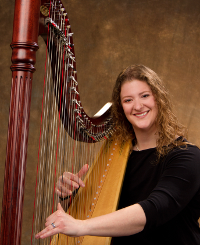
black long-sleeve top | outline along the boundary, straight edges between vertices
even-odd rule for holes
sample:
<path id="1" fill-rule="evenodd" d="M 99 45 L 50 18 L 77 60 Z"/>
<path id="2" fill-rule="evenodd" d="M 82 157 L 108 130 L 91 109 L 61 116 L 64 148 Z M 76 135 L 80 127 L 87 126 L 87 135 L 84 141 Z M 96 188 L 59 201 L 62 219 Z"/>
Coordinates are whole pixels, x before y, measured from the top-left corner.
<path id="1" fill-rule="evenodd" d="M 130 156 L 128 162 L 118 209 L 120 209 L 139 202 L 145 213 L 147 222 L 143 231 L 132 236 L 113 238 L 113 244 L 156 245 L 200 245 L 200 230 L 198 222 L 200 215 L 200 150 L 195 146 L 191 145 L 187 145 L 187 147 L 175 148 L 156 164 L 156 149 L 154 148 L 141 151 L 133 151 Z"/>

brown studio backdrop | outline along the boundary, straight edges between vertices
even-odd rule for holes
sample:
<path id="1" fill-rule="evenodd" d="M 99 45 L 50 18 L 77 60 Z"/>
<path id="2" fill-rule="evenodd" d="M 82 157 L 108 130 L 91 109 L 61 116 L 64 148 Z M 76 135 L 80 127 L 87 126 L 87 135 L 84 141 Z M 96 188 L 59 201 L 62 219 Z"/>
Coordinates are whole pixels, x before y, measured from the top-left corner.
<path id="1" fill-rule="evenodd" d="M 200 131 L 199 127 L 200 117 L 200 104 L 199 100 L 200 88 L 199 78 L 200 70 L 200 0 L 154 0 L 150 1 L 144 0 L 63 0 L 70 22 L 74 36 L 75 49 L 77 65 L 79 88 L 81 98 L 84 108 L 89 115 L 94 115 L 104 104 L 110 100 L 113 85 L 117 76 L 122 69 L 131 64 L 143 64 L 150 67 L 158 73 L 164 81 L 171 95 L 175 111 L 180 121 L 189 128 L 189 141 L 200 145 Z M 40 37 L 39 44 L 40 48 L 37 53 L 36 71 L 34 75 L 30 120 L 29 137 L 24 204 L 22 245 L 30 243 L 31 228 L 34 192 L 38 145 L 44 68 L 45 46 Z M 9 45 L 12 39 L 12 29 L 14 10 L 14 0 L 0 0 L 0 52 L 1 56 L 0 63 L 0 155 L 0 199 L 2 199 L 7 133 L 11 80 L 11 72 L 9 68 L 11 64 L 11 50 Z"/>

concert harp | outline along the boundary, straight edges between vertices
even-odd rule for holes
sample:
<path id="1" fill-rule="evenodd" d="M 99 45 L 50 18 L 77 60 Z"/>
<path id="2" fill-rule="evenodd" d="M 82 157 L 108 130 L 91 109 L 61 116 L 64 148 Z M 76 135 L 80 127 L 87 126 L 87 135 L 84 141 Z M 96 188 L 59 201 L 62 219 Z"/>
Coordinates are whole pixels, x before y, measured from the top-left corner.
<path id="1" fill-rule="evenodd" d="M 16 0 L 12 44 L 12 81 L 6 162 L 4 182 L 1 223 L 1 232 L 0 245 L 21 244 L 21 235 L 26 163 L 29 122 L 32 82 L 38 47 L 38 35 L 42 36 L 47 46 L 46 53 L 47 53 L 45 66 L 44 93 L 42 107 L 43 116 L 41 126 L 36 182 L 33 223 L 33 230 L 30 244 L 78 244 L 109 244 L 112 238 L 89 237 L 72 238 L 59 234 L 50 239 L 38 242 L 34 238 L 35 233 L 43 229 L 46 217 L 56 210 L 56 204 L 59 200 L 55 193 L 55 184 L 57 179 L 64 171 L 77 172 L 83 164 L 90 164 L 91 166 L 84 180 L 86 185 L 84 189 L 80 188 L 67 212 L 75 218 L 86 219 L 111 212 L 116 209 L 129 151 L 129 144 L 117 142 L 112 138 L 113 130 L 113 124 L 109 109 L 103 115 L 91 118 L 84 112 L 79 95 L 74 47 L 71 28 L 65 9 L 61 1 L 55 0 Z"/>

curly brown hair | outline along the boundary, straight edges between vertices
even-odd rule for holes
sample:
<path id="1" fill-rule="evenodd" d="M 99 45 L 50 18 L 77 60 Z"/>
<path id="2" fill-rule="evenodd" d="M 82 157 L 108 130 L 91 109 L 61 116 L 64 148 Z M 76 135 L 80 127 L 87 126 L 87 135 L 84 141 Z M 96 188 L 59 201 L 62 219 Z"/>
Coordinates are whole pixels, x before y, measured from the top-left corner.
<path id="1" fill-rule="evenodd" d="M 172 107 L 171 103 L 169 99 L 169 95 L 167 91 L 163 85 L 161 80 L 155 72 L 149 68 L 142 65 L 131 65 L 122 71 L 117 78 L 113 91 L 112 98 L 112 104 L 113 102 L 112 111 L 113 120 L 115 123 L 115 131 L 114 135 L 119 139 L 124 140 L 131 140 L 135 139 L 134 143 L 138 142 L 135 136 L 134 130 L 131 124 L 127 119 L 124 113 L 121 102 L 120 95 L 121 91 L 121 87 L 124 83 L 135 79 L 146 82 L 149 86 L 153 94 L 158 107 L 158 113 L 156 121 L 158 128 L 158 134 L 157 147 L 158 158 L 159 158 L 165 155 L 173 148 L 177 146 L 185 145 L 186 143 L 181 140 L 175 140 L 178 136 L 187 137 L 187 131 L 186 127 L 179 123 L 176 117 L 172 111 Z"/>

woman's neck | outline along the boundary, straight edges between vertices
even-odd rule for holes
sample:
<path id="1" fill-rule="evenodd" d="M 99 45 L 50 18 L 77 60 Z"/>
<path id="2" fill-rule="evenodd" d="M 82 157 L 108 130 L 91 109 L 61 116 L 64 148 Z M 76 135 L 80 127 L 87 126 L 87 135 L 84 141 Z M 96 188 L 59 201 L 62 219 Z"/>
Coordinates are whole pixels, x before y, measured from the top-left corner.
<path id="1" fill-rule="evenodd" d="M 157 132 L 135 132 L 136 139 L 136 143 L 134 147 L 132 148 L 135 150 L 143 150 L 151 148 L 155 148 L 157 145 L 158 134 L 155 133 Z"/>

